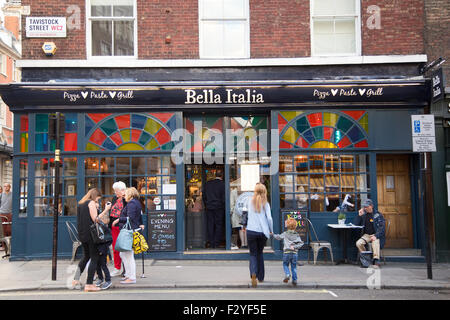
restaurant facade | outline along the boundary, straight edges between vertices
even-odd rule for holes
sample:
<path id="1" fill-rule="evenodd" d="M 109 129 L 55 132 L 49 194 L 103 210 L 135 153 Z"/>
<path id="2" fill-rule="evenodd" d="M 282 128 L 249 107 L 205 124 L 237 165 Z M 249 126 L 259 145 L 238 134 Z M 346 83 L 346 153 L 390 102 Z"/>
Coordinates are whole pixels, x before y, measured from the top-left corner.
<path id="1" fill-rule="evenodd" d="M 275 80 L 251 79 L 247 81 L 235 80 L 223 81 L 206 77 L 204 81 L 156 81 L 120 82 L 104 81 L 76 82 L 70 81 L 28 82 L 6 85 L 1 88 L 3 98 L 14 113 L 13 249 L 11 260 L 51 257 L 53 231 L 55 168 L 54 156 L 55 142 L 49 135 L 49 115 L 58 111 L 64 115 L 64 132 L 61 138 L 61 163 L 58 246 L 59 257 L 71 257 L 72 243 L 66 228 L 66 222 L 76 223 L 77 201 L 91 188 L 99 188 L 103 195 L 102 204 L 113 197 L 112 183 L 120 181 L 137 188 L 141 196 L 146 234 L 151 247 L 146 257 L 157 258 L 204 259 L 247 259 L 246 248 L 234 249 L 243 246 L 232 224 L 232 214 L 239 214 L 239 208 L 257 181 L 266 184 L 276 234 L 283 231 L 286 214 L 303 216 L 310 219 L 320 240 L 331 241 L 335 260 L 343 255 L 340 235 L 326 225 L 337 223 L 339 212 L 345 212 L 347 222 L 352 222 L 364 200 L 370 198 L 390 222 L 387 246 L 398 248 L 422 248 L 421 234 L 422 222 L 417 193 L 419 174 L 419 155 L 412 152 L 411 115 L 420 114 L 428 103 L 429 87 L 424 79 L 392 79 L 280 80 L 287 74 L 270 71 Z M 206 235 L 205 216 L 201 195 L 206 181 L 218 171 L 224 172 L 225 194 L 225 230 L 223 247 L 205 250 Z M 266 259 L 281 259 L 279 241 L 267 240 Z M 306 259 L 307 250 L 300 250 L 300 256 Z M 350 254 L 357 254 L 353 245 L 349 247 Z M 27 75 L 38 74 L 37 69 Z M 258 74 L 262 79 L 267 73 Z"/>
<path id="2" fill-rule="evenodd" d="M 389 0 L 379 0 L 376 5 L 361 0 L 319 1 L 206 0 L 164 1 L 130 0 L 74 0 L 69 3 L 55 0 L 14 1 L 21 11 L 22 61 L 18 62 L 23 82 L 0 86 L 0 95 L 14 114 L 12 260 L 48 258 L 52 255 L 53 219 L 58 212 L 58 257 L 71 257 L 72 245 L 65 223 L 75 223 L 77 203 L 90 188 L 99 188 L 103 194 L 102 205 L 113 196 L 112 184 L 120 180 L 140 192 L 149 250 L 145 257 L 185 259 L 248 259 L 245 240 L 236 228 L 237 217 L 258 181 L 266 185 L 276 233 L 283 231 L 285 216 L 307 217 L 313 224 L 319 239 L 331 242 L 335 260 L 344 256 L 341 234 L 327 225 L 336 223 L 340 210 L 351 223 L 364 200 L 370 198 L 389 221 L 386 248 L 415 250 L 422 256 L 423 219 L 419 202 L 419 154 L 412 152 L 411 115 L 422 114 L 429 103 L 429 83 L 418 70 L 427 62 L 424 46 L 424 0 L 414 0 L 400 6 Z M 225 186 L 225 229 L 221 246 L 213 250 L 206 247 L 205 211 L 202 196 L 207 182 L 222 173 Z M 55 156 L 56 138 L 51 138 L 49 116 L 57 112 L 64 116 L 64 132 L 61 137 L 60 200 L 55 207 Z M 266 259 L 281 259 L 280 242 L 267 240 Z M 349 257 L 356 258 L 356 248 L 348 238 Z M 306 259 L 308 250 L 300 250 L 299 256 Z M 298 225 L 304 227 L 304 218 Z"/>

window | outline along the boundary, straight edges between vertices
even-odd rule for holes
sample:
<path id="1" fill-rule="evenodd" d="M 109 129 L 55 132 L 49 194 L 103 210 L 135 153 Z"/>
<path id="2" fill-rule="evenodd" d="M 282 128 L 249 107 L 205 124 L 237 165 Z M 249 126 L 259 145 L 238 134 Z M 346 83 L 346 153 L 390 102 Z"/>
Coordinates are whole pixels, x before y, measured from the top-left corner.
<path id="1" fill-rule="evenodd" d="M 360 14 L 360 1 L 356 0 L 311 0 L 311 51 L 313 56 L 321 56 L 325 55 L 329 56 L 346 55 L 361 55 L 361 49 Z"/>
<path id="2" fill-rule="evenodd" d="M 105 200 L 110 201 L 114 195 L 112 185 L 117 181 L 123 181 L 127 186 L 136 188 L 140 194 L 140 199 L 142 203 L 144 214 L 150 211 L 171 210 L 175 210 L 176 202 L 176 168 L 170 156 L 136 157 L 124 157 L 89 157 L 84 159 L 85 177 L 85 191 L 94 188 L 99 188 L 103 195 Z"/>
<path id="3" fill-rule="evenodd" d="M 361 202 L 368 198 L 370 193 L 369 163 L 368 154 L 326 154 L 306 154 L 291 156 L 286 155 L 280 156 L 280 173 L 279 177 L 280 199 L 280 204 L 281 208 L 292 209 L 300 208 L 309 210 L 312 212 L 336 212 L 341 210 L 345 212 L 357 212 L 361 207 Z"/>
<path id="4" fill-rule="evenodd" d="M 233 58 L 250 58 L 249 39 L 249 0 L 199 0 L 199 8 L 200 58 L 212 59 Z"/>
<path id="5" fill-rule="evenodd" d="M 135 0 L 90 0 L 87 12 L 88 16 L 88 27 L 87 34 L 88 52 L 91 57 L 100 56 L 110 56 L 135 57 L 137 52 L 136 47 L 136 9 Z"/>
<path id="6" fill-rule="evenodd" d="M 1 54 L 0 61 L 0 73 L 4 75 L 5 76 L 7 76 L 7 56 L 3 54 Z"/>

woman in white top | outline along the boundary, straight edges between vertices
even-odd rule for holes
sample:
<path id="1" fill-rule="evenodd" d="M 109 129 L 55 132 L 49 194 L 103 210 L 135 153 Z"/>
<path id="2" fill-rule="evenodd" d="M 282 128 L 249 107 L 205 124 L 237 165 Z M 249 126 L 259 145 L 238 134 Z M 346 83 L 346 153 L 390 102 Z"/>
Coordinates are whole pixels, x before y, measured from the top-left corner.
<path id="1" fill-rule="evenodd" d="M 252 287 L 256 287 L 257 283 L 256 279 L 261 282 L 264 280 L 264 265 L 263 250 L 267 240 L 273 232 L 273 224 L 270 206 L 267 201 L 267 191 L 265 186 L 260 183 L 256 183 L 254 194 L 248 206 L 247 238 L 250 255 L 250 273 L 252 281 Z"/>

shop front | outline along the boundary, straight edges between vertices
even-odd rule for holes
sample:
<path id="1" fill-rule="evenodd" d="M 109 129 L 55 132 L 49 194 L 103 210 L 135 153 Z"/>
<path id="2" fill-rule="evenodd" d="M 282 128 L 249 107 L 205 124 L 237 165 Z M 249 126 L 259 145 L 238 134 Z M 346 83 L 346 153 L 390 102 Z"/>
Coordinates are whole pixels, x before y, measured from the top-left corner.
<path id="1" fill-rule="evenodd" d="M 421 226 L 416 198 L 419 172 L 418 156 L 411 151 L 411 114 L 421 114 L 427 103 L 427 84 L 423 81 L 394 80 L 348 81 L 312 81 L 211 82 L 123 83 L 26 83 L 1 86 L 2 97 L 15 114 L 13 177 L 13 219 L 12 260 L 47 258 L 51 256 L 54 207 L 55 164 L 54 159 L 55 141 L 49 138 L 49 114 L 57 111 L 64 114 L 64 134 L 61 138 L 61 175 L 59 183 L 62 191 L 58 206 L 59 222 L 59 256 L 71 256 L 72 245 L 65 222 L 75 222 L 77 201 L 91 188 L 99 188 L 103 194 L 102 203 L 113 197 L 112 183 L 120 180 L 137 189 L 141 195 L 146 233 L 150 246 L 147 256 L 153 258 L 198 259 L 248 259 L 245 235 L 239 228 L 239 215 L 257 181 L 266 185 L 276 233 L 282 232 L 284 215 L 287 211 L 302 211 L 312 221 L 320 239 L 331 241 L 336 258 L 343 254 L 339 238 L 326 224 L 337 223 L 338 214 L 344 212 L 348 223 L 352 221 L 364 200 L 370 198 L 391 222 L 387 245 L 396 248 L 421 248 L 420 234 Z M 220 231 L 221 244 L 212 249 L 207 243 L 208 219 L 203 199 L 210 180 L 220 179 L 224 186 L 224 214 Z M 266 247 L 267 259 L 281 258 L 280 243 L 269 239 Z"/>

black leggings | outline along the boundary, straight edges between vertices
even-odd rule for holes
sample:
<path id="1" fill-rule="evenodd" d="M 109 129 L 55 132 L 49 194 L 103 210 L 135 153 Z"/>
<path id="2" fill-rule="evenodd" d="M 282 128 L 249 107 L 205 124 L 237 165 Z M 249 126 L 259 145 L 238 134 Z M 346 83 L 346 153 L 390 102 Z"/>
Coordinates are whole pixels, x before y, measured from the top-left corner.
<path id="1" fill-rule="evenodd" d="M 97 247 L 98 246 L 91 241 L 89 242 L 84 242 L 82 243 L 83 251 L 84 254 L 78 265 L 78 270 L 79 274 L 83 273 L 84 270 L 88 261 L 90 260 L 87 277 L 86 284 L 93 284 L 93 279 L 95 272 L 96 272 L 99 260 L 99 256 L 97 248 Z"/>

